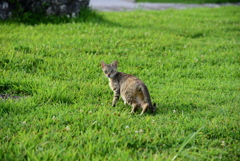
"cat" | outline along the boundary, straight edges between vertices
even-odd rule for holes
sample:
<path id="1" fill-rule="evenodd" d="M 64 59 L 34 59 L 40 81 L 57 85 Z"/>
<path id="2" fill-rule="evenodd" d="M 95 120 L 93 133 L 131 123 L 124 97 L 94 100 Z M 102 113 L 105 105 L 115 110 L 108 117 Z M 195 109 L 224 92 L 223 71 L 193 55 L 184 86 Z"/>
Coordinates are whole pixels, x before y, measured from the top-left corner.
<path id="1" fill-rule="evenodd" d="M 133 75 L 127 74 L 120 72 L 117 71 L 118 62 L 116 61 L 115 61 L 111 64 L 107 64 L 103 62 L 102 60 L 101 65 L 103 72 L 110 82 L 109 84 L 114 93 L 113 101 L 112 102 L 112 106 L 115 107 L 118 100 L 121 95 L 125 105 L 128 104 L 132 106 L 131 114 L 132 113 L 134 113 L 137 109 L 141 107 L 142 109 L 141 115 L 146 112 L 148 108 L 152 111 L 150 112 L 155 112 L 156 110 L 156 104 L 152 105 L 151 99 L 150 96 L 148 89 L 144 83 L 138 78 Z"/>

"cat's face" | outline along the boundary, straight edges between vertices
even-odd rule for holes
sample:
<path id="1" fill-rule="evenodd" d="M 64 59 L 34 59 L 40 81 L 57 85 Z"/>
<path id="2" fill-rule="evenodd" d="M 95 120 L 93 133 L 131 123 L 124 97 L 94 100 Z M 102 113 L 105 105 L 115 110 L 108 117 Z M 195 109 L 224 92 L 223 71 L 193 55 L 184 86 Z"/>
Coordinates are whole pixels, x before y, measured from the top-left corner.
<path id="1" fill-rule="evenodd" d="M 112 78 L 118 73 L 117 68 L 117 61 L 115 61 L 111 64 L 106 64 L 105 62 L 101 62 L 102 69 L 106 77 L 111 78 Z"/>

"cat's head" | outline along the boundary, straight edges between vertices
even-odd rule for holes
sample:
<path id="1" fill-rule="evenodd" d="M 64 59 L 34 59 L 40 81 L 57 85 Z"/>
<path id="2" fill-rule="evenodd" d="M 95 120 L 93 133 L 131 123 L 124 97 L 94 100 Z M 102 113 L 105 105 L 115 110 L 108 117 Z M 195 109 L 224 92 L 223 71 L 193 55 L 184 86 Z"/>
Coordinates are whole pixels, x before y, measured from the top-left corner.
<path id="1" fill-rule="evenodd" d="M 117 69 L 117 65 L 118 63 L 119 62 L 115 61 L 111 64 L 106 64 L 106 63 L 102 61 L 101 63 L 102 69 L 106 77 L 111 78 L 112 78 L 118 73 Z"/>

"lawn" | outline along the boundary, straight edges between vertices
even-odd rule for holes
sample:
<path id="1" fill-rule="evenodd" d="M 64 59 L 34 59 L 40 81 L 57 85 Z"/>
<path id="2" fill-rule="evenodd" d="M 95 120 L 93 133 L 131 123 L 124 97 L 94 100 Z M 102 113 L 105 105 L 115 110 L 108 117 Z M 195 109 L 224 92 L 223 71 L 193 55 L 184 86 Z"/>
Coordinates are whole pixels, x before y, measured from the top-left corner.
<path id="1" fill-rule="evenodd" d="M 196 3 L 198 4 L 207 3 L 235 3 L 240 2 L 240 0 L 136 0 L 136 2 L 148 2 L 163 3 L 194 3 L 192 4 Z"/>
<path id="2" fill-rule="evenodd" d="M 239 7 L 230 6 L 217 8 L 204 8 L 181 10 L 149 11 L 114 12 L 93 13 L 86 18 L 82 19 L 77 18 L 63 22 L 52 20 L 26 23 L 26 21 L 0 22 L 0 94 L 7 94 L 11 96 L 22 96 L 17 99 L 0 99 L 0 160 L 147 160 L 238 160 L 240 156 L 240 132 L 239 128 L 240 100 L 240 18 Z M 111 62 L 118 59 L 119 65 L 119 71 L 135 75 L 144 81 L 150 92 L 153 102 L 157 103 L 157 110 L 156 114 L 147 113 L 140 117 L 140 110 L 133 115 L 129 114 L 132 108 L 119 101 L 116 107 L 111 107 L 113 94 L 108 85 L 108 81 L 101 70 L 100 61 Z"/>

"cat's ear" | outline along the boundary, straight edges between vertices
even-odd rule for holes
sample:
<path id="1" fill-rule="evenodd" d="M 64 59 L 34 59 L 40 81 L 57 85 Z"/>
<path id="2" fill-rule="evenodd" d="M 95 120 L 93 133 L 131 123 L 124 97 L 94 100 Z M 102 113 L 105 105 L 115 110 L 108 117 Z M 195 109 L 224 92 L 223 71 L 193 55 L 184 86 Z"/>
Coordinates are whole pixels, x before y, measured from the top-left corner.
<path id="1" fill-rule="evenodd" d="M 104 68 L 107 64 L 105 62 L 101 61 L 101 67 Z"/>
<path id="2" fill-rule="evenodd" d="M 112 63 L 112 67 L 113 65 L 116 69 L 118 64 L 118 63 L 119 62 L 115 61 Z"/>

